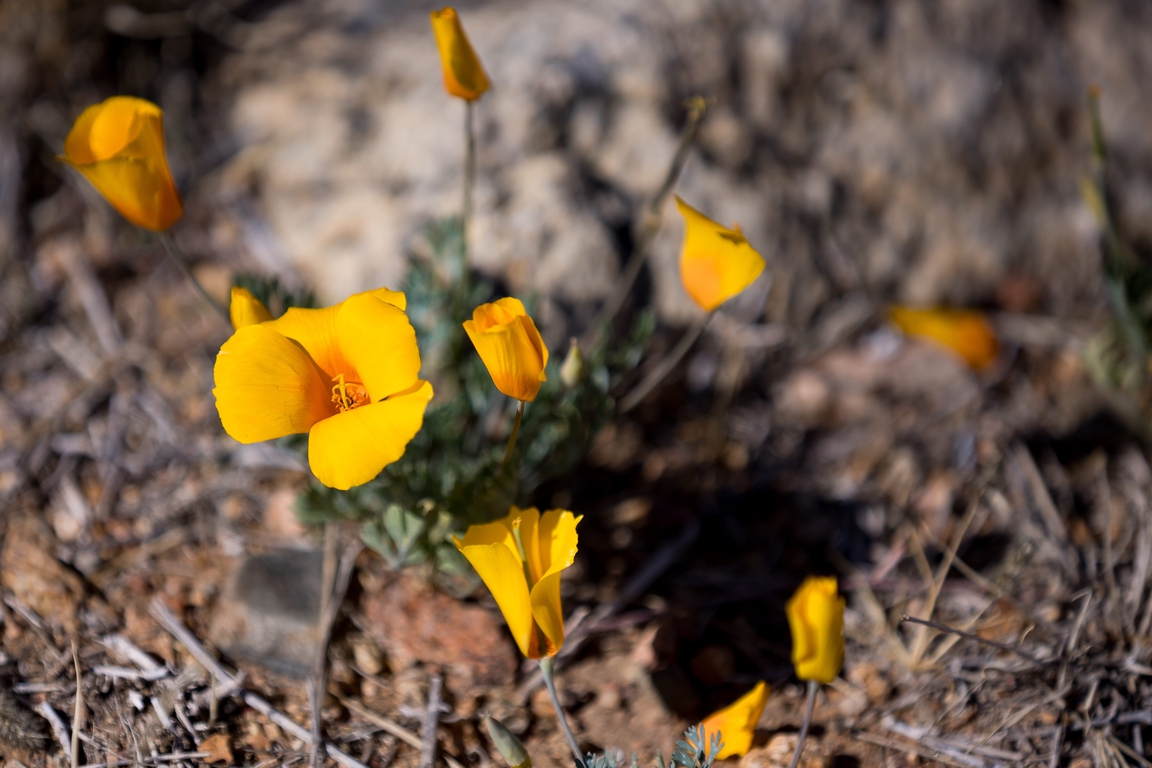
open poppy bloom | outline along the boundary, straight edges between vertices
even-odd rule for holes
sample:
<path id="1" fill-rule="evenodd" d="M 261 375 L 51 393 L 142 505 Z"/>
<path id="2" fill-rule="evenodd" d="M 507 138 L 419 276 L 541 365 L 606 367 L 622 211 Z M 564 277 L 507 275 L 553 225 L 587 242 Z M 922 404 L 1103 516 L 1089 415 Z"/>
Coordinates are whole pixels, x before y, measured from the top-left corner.
<path id="1" fill-rule="evenodd" d="M 59 158 L 78 170 L 117 211 L 133 224 L 154 231 L 166 230 L 182 216 L 183 206 L 166 161 L 162 110 L 151 102 L 134 97 L 116 96 L 85 109 L 77 119 L 64 141 L 65 154 Z"/>
<path id="2" fill-rule="evenodd" d="M 234 330 L 239 330 L 240 328 L 272 320 L 271 314 L 262 302 L 255 298 L 251 292 L 244 288 L 235 285 L 231 290 L 231 297 L 229 309 L 230 317 Z"/>
<path id="3" fill-rule="evenodd" d="M 455 538 L 456 546 L 471 564 L 493 595 L 519 648 L 526 658 L 537 659 L 554 656 L 564 643 L 564 623 L 561 606 L 560 585 L 562 571 L 572 565 L 578 544 L 576 527 L 582 517 L 565 510 L 550 510 L 541 515 L 536 508 L 520 509 L 512 506 L 508 517 L 492 523 L 470 526 L 463 539 Z"/>
<path id="4" fill-rule="evenodd" d="M 845 600 L 839 596 L 837 579 L 833 577 L 821 577 L 809 576 L 802 584 L 786 604 L 786 613 L 793 640 L 792 658 L 796 674 L 799 679 L 827 684 L 832 682 L 840 672 L 843 663 L 844 649 L 843 627 Z"/>
<path id="5" fill-rule="evenodd" d="M 380 289 L 355 295 L 334 306 L 321 309 L 290 308 L 278 319 L 243 325 L 222 345 L 214 367 L 216 405 L 226 432 L 241 443 L 252 443 L 305 432 L 309 434 L 308 454 L 311 471 L 325 485 L 342 490 L 372 480 L 384 467 L 400 458 L 422 424 L 424 413 L 434 391 L 429 383 L 418 378 L 421 362 L 414 331 L 404 311 L 405 294 Z M 245 322 L 259 310 L 233 308 L 232 316 Z M 238 294 L 242 303 L 251 297 Z"/>
<path id="6" fill-rule="evenodd" d="M 680 262 L 682 282 L 687 292 L 702 309 L 709 312 L 748 287 L 765 269 L 765 261 L 750 245 L 738 227 L 731 229 L 724 227 L 690 206 L 677 196 L 676 200 L 678 208 L 685 220 L 685 237 Z"/>
<path id="7" fill-rule="evenodd" d="M 450 6 L 430 14 L 431 22 L 442 64 L 445 89 L 449 94 L 470 101 L 477 99 L 491 86 L 480 62 L 465 33 L 456 11 Z"/>
<path id="8" fill-rule="evenodd" d="M 717 759 L 724 759 L 731 756 L 743 756 L 751 747 L 756 726 L 765 707 L 769 692 L 769 688 L 765 681 L 760 681 L 753 689 L 732 704 L 708 716 L 703 722 L 706 739 L 711 739 L 713 733 L 720 732 L 724 746 L 717 754 Z"/>
<path id="9" fill-rule="evenodd" d="M 531 317 L 527 316 L 523 303 L 517 299 L 510 297 L 476 307 L 472 319 L 464 322 L 463 326 L 490 374 L 497 389 L 505 395 L 527 402 L 533 401 L 538 394 L 541 384 L 547 380 L 545 373 L 549 352 Z"/>
<path id="10" fill-rule="evenodd" d="M 982 370 L 994 362 L 999 353 L 998 339 L 991 325 L 983 314 L 977 311 L 944 308 L 922 309 L 900 306 L 889 307 L 889 318 L 906 334 L 925 338 L 956 353 L 974 370 Z"/>

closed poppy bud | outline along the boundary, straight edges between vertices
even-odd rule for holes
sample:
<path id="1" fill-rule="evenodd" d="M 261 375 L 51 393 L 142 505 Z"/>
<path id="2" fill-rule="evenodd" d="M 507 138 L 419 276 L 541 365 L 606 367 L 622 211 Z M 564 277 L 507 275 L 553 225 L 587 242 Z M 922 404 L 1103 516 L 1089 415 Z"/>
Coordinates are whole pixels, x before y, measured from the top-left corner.
<path id="1" fill-rule="evenodd" d="M 476 307 L 472 319 L 464 322 L 463 326 L 489 372 L 497 389 L 505 395 L 527 402 L 533 401 L 546 378 L 545 369 L 548 361 L 549 353 L 532 319 L 528 317 L 522 302 L 510 297 Z"/>
<path id="2" fill-rule="evenodd" d="M 235 285 L 231 290 L 231 296 L 229 309 L 230 317 L 234 330 L 253 325 L 273 319 L 268 309 L 246 289 Z"/>
<path id="3" fill-rule="evenodd" d="M 520 740 L 506 727 L 499 721 L 489 716 L 485 721 L 488 732 L 494 744 L 511 768 L 532 768 L 532 761 L 526 749 Z"/>
<path id="4" fill-rule="evenodd" d="M 132 97 L 116 96 L 89 107 L 82 112 L 65 139 L 63 160 L 78 170 L 117 211 L 133 224 L 154 231 L 166 230 L 181 217 L 183 210 L 181 199 L 173 181 L 166 161 L 162 111 L 152 102 Z"/>
<path id="5" fill-rule="evenodd" d="M 570 389 L 579 385 L 587 374 L 587 365 L 581 353 L 577 339 L 571 338 L 568 352 L 560 367 L 560 378 L 565 387 Z"/>
<path id="6" fill-rule="evenodd" d="M 770 689 L 764 681 L 760 681 L 753 689 L 732 704 L 708 716 L 703 722 L 705 738 L 710 740 L 715 732 L 719 732 L 724 745 L 717 754 L 716 759 L 724 759 L 731 756 L 743 756 L 751 747 L 756 726 L 765 707 Z"/>
<path id="7" fill-rule="evenodd" d="M 681 277 L 686 291 L 703 310 L 711 311 L 728 299 L 740 293 L 754 281 L 765 268 L 765 261 L 751 246 L 738 228 L 728 229 L 715 222 L 687 204 L 677 196 L 677 205 L 685 220 L 685 237 L 680 262 Z"/>
<path id="8" fill-rule="evenodd" d="M 469 101 L 477 99 L 491 86 L 481 64 L 466 35 L 455 10 L 450 6 L 430 14 L 431 22 L 442 64 L 445 89 L 450 94 Z"/>
<path id="9" fill-rule="evenodd" d="M 982 370 L 993 363 L 999 354 L 998 339 L 991 325 L 983 314 L 975 311 L 942 308 L 928 309 L 917 309 L 895 305 L 888 310 L 891 321 L 906 334 L 928 339 L 956 353 L 974 370 Z"/>
<path id="10" fill-rule="evenodd" d="M 843 625 L 845 602 L 839 595 L 836 577 L 813 577 L 809 576 L 786 604 L 786 613 L 793 640 L 792 658 L 796 674 L 799 679 L 827 684 L 832 682 L 841 670 L 844 652 Z"/>

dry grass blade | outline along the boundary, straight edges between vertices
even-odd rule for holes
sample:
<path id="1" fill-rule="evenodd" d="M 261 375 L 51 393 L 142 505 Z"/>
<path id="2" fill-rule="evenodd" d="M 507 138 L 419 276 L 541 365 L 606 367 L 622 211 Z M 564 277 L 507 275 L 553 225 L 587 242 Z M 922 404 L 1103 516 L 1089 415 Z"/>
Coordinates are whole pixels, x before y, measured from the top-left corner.
<path id="1" fill-rule="evenodd" d="M 77 645 L 74 638 L 71 643 L 71 647 L 75 676 L 76 688 L 73 724 L 71 736 L 71 762 L 72 768 L 77 768 L 79 761 L 79 740 L 85 711 L 83 698 L 82 679 Z"/>
<path id="2" fill-rule="evenodd" d="M 934 621 L 920 619 L 906 615 L 901 617 L 901 622 L 907 622 L 920 625 L 1009 652 L 1020 656 L 1040 666 L 1050 663 L 1040 659 L 1019 647 L 1002 643 Z"/>
<path id="3" fill-rule="evenodd" d="M 341 696 L 337 696 L 338 700 L 351 712 L 396 737 L 410 746 L 420 749 L 423 743 L 420 737 L 390 719 L 371 711 L 361 704 L 351 699 Z M 465 768 L 462 764 L 450 755 L 444 754 L 443 759 L 450 768 Z"/>

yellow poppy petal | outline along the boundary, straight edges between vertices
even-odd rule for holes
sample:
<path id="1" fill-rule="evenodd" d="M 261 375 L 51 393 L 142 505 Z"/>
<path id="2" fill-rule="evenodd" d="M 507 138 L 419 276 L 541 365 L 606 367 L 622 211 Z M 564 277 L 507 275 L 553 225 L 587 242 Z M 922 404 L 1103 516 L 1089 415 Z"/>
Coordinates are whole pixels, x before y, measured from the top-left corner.
<path id="1" fill-rule="evenodd" d="M 235 330 L 248 326 L 272 320 L 272 316 L 264 304 L 254 297 L 252 293 L 246 289 L 235 285 L 231 290 L 230 304 L 229 309 L 231 322 Z"/>
<path id="2" fill-rule="evenodd" d="M 518 520 L 521 540 L 525 553 L 530 578 L 529 586 L 535 585 L 544 574 L 546 569 L 542 567 L 541 544 L 538 532 L 539 528 L 540 516 L 538 509 L 534 507 L 525 508 L 521 509 L 513 506 L 510 513 L 510 519 Z"/>
<path id="3" fill-rule="evenodd" d="M 455 10 L 449 6 L 441 10 L 431 12 L 430 18 L 442 65 L 445 89 L 450 94 L 469 101 L 479 98 L 490 86 L 488 79 L 479 60 L 466 35 Z"/>
<path id="4" fill-rule="evenodd" d="M 392 305 L 402 310 L 406 310 L 406 296 L 403 292 L 393 291 L 384 287 L 364 292 L 362 295 L 368 295 Z"/>
<path id="5" fill-rule="evenodd" d="M 336 414 L 314 424 L 309 433 L 308 455 L 310 468 L 319 481 L 327 486 L 341 490 L 365 483 L 377 476 L 386 466 L 403 456 L 407 445 L 421 428 L 426 407 L 433 394 L 432 385 L 421 381 L 412 391 Z M 252 327 L 267 328 L 263 325 Z"/>
<path id="6" fill-rule="evenodd" d="M 527 402 L 534 400 L 542 382 L 546 381 L 545 369 L 548 359 L 548 350 L 532 319 L 525 314 L 523 306 L 519 300 L 509 297 L 490 304 L 481 305 L 474 310 L 472 319 L 462 324 L 489 372 L 497 389 L 506 395 Z"/>
<path id="7" fill-rule="evenodd" d="M 336 340 L 335 320 L 341 304 L 329 307 L 317 309 L 290 307 L 283 315 L 265 324 L 270 328 L 299 343 L 329 379 L 335 378 L 339 374 L 347 374 L 353 368 L 342 353 Z"/>
<path id="8" fill-rule="evenodd" d="M 343 356 L 354 368 L 374 402 L 411 387 L 418 377 L 421 363 L 415 332 L 406 314 L 394 305 L 367 294 L 359 294 L 349 298 L 342 304 L 336 317 L 336 338 Z"/>
<path id="9" fill-rule="evenodd" d="M 731 756 L 741 756 L 748 752 L 751 747 L 756 726 L 761 716 L 769 694 L 769 688 L 765 681 L 760 681 L 752 690 L 732 704 L 708 716 L 703 722 L 706 740 L 710 741 L 713 733 L 720 732 L 724 745 L 717 755 L 717 759 L 724 759 Z"/>
<path id="10" fill-rule="evenodd" d="M 88 143 L 93 156 L 97 162 L 115 157 L 120 154 L 140 137 L 142 133 L 151 133 L 159 127 L 162 111 L 154 104 L 148 101 L 132 97 L 117 96 L 107 99 L 102 105 L 90 127 Z M 154 125 L 150 121 L 157 121 Z M 163 149 L 162 143 L 159 148 Z"/>
<path id="11" fill-rule="evenodd" d="M 513 549 L 501 543 L 483 545 L 463 546 L 459 549 L 488 588 L 501 611 L 518 647 L 527 658 L 539 658 L 536 635 L 528 588 L 521 563 Z"/>
<path id="12" fill-rule="evenodd" d="M 216 406 L 226 432 L 241 443 L 251 443 L 309 431 L 313 425 L 333 413 L 328 386 L 320 377 L 308 355 L 296 344 L 265 325 L 251 325 L 240 329 L 223 344 L 215 362 L 214 373 Z"/>
<path id="13" fill-rule="evenodd" d="M 78 164 L 87 164 L 95 162 L 97 159 L 91 148 L 90 139 L 92 127 L 102 108 L 102 104 L 88 106 L 75 121 L 64 141 L 65 158 L 68 162 Z"/>
<path id="14" fill-rule="evenodd" d="M 73 165 L 120 214 L 132 224 L 154 231 L 166 230 L 181 217 L 183 211 L 182 202 L 169 175 L 166 167 L 161 168 L 154 160 L 135 158 L 117 158 L 87 165 Z"/>
<path id="15" fill-rule="evenodd" d="M 518 552 L 512 531 L 508 519 L 506 518 L 491 523 L 475 525 L 469 527 L 463 539 L 456 538 L 456 543 L 459 548 L 467 546 L 480 546 L 500 543 L 510 548 L 519 560 Z"/>
<path id="16" fill-rule="evenodd" d="M 532 588 L 531 595 L 533 617 L 550 644 L 545 651 L 546 655 L 554 655 L 563 645 L 565 634 L 560 589 L 562 571 L 572 565 L 578 546 L 576 527 L 581 518 L 573 516 L 571 512 L 563 510 L 550 510 L 540 517 L 534 539 L 537 543 L 542 575 Z"/>
<path id="17" fill-rule="evenodd" d="M 685 236 L 680 263 L 682 281 L 687 292 L 705 311 L 711 311 L 728 299 L 742 292 L 761 274 L 765 267 L 765 261 L 751 246 L 739 230 L 724 227 L 690 206 L 677 196 L 677 205 L 685 220 Z"/>
<path id="18" fill-rule="evenodd" d="M 989 366 L 998 357 L 999 351 L 998 339 L 994 330 L 983 314 L 975 311 L 942 308 L 928 309 L 918 309 L 894 305 L 889 310 L 890 319 L 906 334 L 916 336 L 930 340 L 958 354 L 972 369 L 981 370 Z"/>

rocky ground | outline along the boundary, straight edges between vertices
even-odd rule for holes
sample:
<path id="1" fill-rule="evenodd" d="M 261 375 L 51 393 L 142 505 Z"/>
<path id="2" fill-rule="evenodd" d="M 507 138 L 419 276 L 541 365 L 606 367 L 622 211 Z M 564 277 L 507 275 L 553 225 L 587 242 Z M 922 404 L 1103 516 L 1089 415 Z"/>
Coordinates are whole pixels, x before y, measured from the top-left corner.
<path id="1" fill-rule="evenodd" d="M 536 501 L 583 512 L 580 555 L 564 586 L 573 631 L 558 673 L 563 699 L 587 748 L 636 751 L 645 765 L 687 725 L 765 678 L 774 688 L 744 768 L 787 764 L 803 691 L 792 677 L 783 602 L 805 573 L 838 573 L 849 600 L 845 674 L 820 697 L 807 765 L 1142 765 L 1149 706 L 1152 521 L 1148 451 L 1085 371 L 1083 348 L 1107 319 L 1096 224 L 1078 192 L 1090 165 L 1085 89 L 1099 85 L 1120 230 L 1141 257 L 1152 248 L 1152 110 L 1144 94 L 1152 69 L 1148 7 L 1134 2 L 603 2 L 462 4 L 459 9 L 496 87 L 479 103 L 480 146 L 473 266 L 516 294 L 540 293 L 543 330 L 555 349 L 587 322 L 632 248 L 642 207 L 665 173 L 692 95 L 705 95 L 710 107 L 676 192 L 722 221 L 737 221 L 770 263 L 763 279 L 717 318 L 694 353 L 661 390 L 601 432 L 575 475 L 542 488 Z M 241 447 L 222 433 L 210 395 L 212 359 L 227 333 L 151 240 L 126 226 L 90 190 L 52 160 L 79 109 L 112 93 L 140 94 L 160 102 L 189 211 L 174 232 L 209 289 L 223 296 L 235 273 L 255 270 L 335 299 L 368 285 L 397 284 L 424 225 L 459 208 L 463 107 L 444 95 L 423 2 L 82 3 L 0 0 L 0 754 L 5 763 L 67 765 L 75 703 L 83 701 L 77 764 L 239 763 L 268 766 L 306 761 L 311 716 L 305 682 L 318 636 L 320 541 L 291 511 L 307 472 L 295 454 L 273 446 Z M 568 761 L 546 698 L 518 657 L 485 590 L 463 601 L 434 590 L 423 570 L 392 574 L 371 551 L 361 551 L 332 638 L 322 722 L 339 754 L 378 767 L 419 764 L 433 681 L 443 679 L 438 753 L 469 768 L 503 764 L 478 725 L 489 712 L 523 735 L 539 766 Z M 978 375 L 941 349 L 901 337 L 879 317 L 887 301 L 976 305 L 990 312 L 1001 338 L 1001 359 Z M 695 316 L 675 271 L 681 225 L 670 209 L 635 297 L 656 307 L 662 322 L 650 360 Z M 930 616 L 967 636 L 900 623 L 903 615 Z"/>

